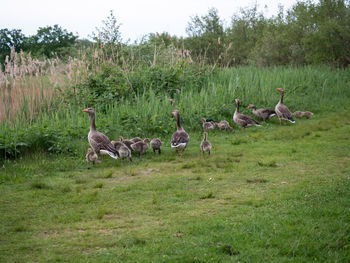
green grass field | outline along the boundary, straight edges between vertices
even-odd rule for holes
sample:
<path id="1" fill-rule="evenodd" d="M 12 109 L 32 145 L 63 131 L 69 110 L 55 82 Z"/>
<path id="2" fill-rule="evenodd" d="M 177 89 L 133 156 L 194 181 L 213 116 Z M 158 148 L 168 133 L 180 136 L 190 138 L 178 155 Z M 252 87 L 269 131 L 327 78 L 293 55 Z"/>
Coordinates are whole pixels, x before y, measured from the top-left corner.
<path id="1" fill-rule="evenodd" d="M 236 127 L 233 133 L 216 131 L 209 133 L 208 139 L 213 145 L 212 156 L 202 156 L 199 147 L 202 136 L 199 132 L 190 132 L 191 142 L 183 157 L 176 156 L 170 148 L 170 135 L 161 138 L 165 141 L 162 156 L 154 155 L 150 151 L 140 159 L 135 157 L 133 163 L 108 158 L 88 171 L 83 155 L 76 157 L 35 153 L 13 161 L 6 160 L 0 170 L 0 262 L 232 262 L 348 262 L 350 255 L 350 112 L 348 109 L 330 113 L 324 111 L 307 120 L 297 120 L 297 124 L 280 127 L 277 118 L 261 127 L 248 128 L 244 134 Z"/>

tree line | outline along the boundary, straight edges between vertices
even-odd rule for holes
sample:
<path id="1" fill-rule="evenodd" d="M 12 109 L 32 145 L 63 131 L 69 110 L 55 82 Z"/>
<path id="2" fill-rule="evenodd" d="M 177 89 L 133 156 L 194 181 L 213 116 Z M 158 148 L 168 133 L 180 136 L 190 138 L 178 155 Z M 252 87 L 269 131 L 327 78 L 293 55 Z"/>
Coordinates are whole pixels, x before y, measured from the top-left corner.
<path id="1" fill-rule="evenodd" d="M 309 1 L 299 1 L 290 9 L 286 11 L 281 7 L 277 15 L 271 18 L 267 18 L 254 7 L 246 9 L 241 9 L 239 13 L 233 15 L 229 26 L 225 26 L 216 9 L 212 8 L 205 15 L 191 17 L 186 29 L 187 37 L 171 36 L 167 33 L 151 33 L 140 42 L 135 45 L 141 50 L 150 50 L 142 47 L 167 47 L 171 46 L 187 51 L 193 61 L 209 65 L 227 66 L 246 65 L 251 64 L 264 66 L 279 65 L 292 65 L 325 64 L 342 67 L 348 66 L 350 62 L 350 0 L 322 0 L 315 2 Z M 35 57 L 42 57 L 49 58 L 53 56 L 63 57 L 76 55 L 77 47 L 90 47 L 94 44 L 108 44 L 112 50 L 109 54 L 116 54 L 113 49 L 126 51 L 136 44 L 123 44 L 118 25 L 112 12 L 100 30 L 94 37 L 92 41 L 80 40 L 72 33 L 56 25 L 52 27 L 39 28 L 36 35 L 27 37 L 18 29 L 11 30 L 5 29 L 0 29 L 0 62 L 4 62 L 6 56 L 10 54 L 12 46 L 16 52 L 22 51 L 30 54 Z"/>

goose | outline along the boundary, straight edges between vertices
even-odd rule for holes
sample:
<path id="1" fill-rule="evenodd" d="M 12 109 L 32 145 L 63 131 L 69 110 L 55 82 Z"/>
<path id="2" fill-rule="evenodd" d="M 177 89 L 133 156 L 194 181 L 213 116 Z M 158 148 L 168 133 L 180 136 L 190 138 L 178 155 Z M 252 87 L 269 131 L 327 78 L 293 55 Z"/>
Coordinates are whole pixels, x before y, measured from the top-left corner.
<path id="1" fill-rule="evenodd" d="M 143 140 L 139 137 L 136 137 L 129 140 L 135 143 Z"/>
<path id="2" fill-rule="evenodd" d="M 129 158 L 130 161 L 132 161 L 131 151 L 123 142 L 119 141 L 111 141 L 111 143 L 112 143 L 119 154 L 119 157 L 123 159 L 125 158 Z"/>
<path id="3" fill-rule="evenodd" d="M 125 139 L 121 136 L 118 136 L 120 142 L 122 142 L 131 150 L 132 150 L 131 145 L 131 144 L 136 143 L 130 140 Z"/>
<path id="4" fill-rule="evenodd" d="M 252 109 L 252 113 L 257 117 L 265 121 L 276 115 L 276 112 L 274 110 L 268 109 L 259 109 L 257 110 L 255 105 L 253 104 L 249 104 L 251 105 L 248 105 L 247 109 Z"/>
<path id="5" fill-rule="evenodd" d="M 202 126 L 205 132 L 206 131 L 207 131 L 215 129 L 215 125 L 216 126 L 215 122 L 211 121 L 209 123 L 209 121 L 207 122 L 205 118 L 202 118 L 199 120 L 203 123 Z"/>
<path id="6" fill-rule="evenodd" d="M 143 154 L 148 148 L 148 144 L 146 144 L 150 141 L 148 140 L 150 139 L 146 138 L 144 140 L 137 142 L 133 144 L 131 144 L 132 151 L 133 150 L 136 154 L 137 152 L 140 158 L 142 153 Z"/>
<path id="7" fill-rule="evenodd" d="M 242 127 L 242 131 L 244 132 L 244 130 L 246 127 L 253 126 L 261 126 L 258 122 L 251 118 L 245 115 L 239 113 L 239 109 L 240 101 L 237 97 L 237 99 L 235 99 L 236 107 L 236 109 L 233 116 L 233 120 L 237 125 Z"/>
<path id="8" fill-rule="evenodd" d="M 302 118 L 306 117 L 304 118 L 309 118 L 314 115 L 313 113 L 308 111 L 304 112 L 300 111 L 297 111 L 295 112 L 291 115 L 297 118 Z"/>
<path id="9" fill-rule="evenodd" d="M 223 120 L 218 123 L 216 123 L 216 126 L 221 130 L 228 130 L 232 131 L 233 129 L 230 125 L 228 121 L 224 120 Z"/>
<path id="10" fill-rule="evenodd" d="M 176 120 L 177 126 L 177 131 L 173 133 L 171 140 L 171 147 L 176 150 L 176 154 L 177 153 L 180 151 L 183 153 L 188 144 L 189 140 L 190 139 L 188 134 L 182 127 L 180 121 L 180 114 L 178 110 L 174 110 L 172 113 L 174 116 Z"/>
<path id="11" fill-rule="evenodd" d="M 287 106 L 283 104 L 284 90 L 283 88 L 277 88 L 277 89 L 281 94 L 280 99 L 278 103 L 275 107 L 275 111 L 280 121 L 280 126 L 282 122 L 282 120 L 285 120 L 286 125 L 288 120 L 289 122 L 294 123 L 296 123 L 295 122 L 290 111 Z"/>
<path id="12" fill-rule="evenodd" d="M 90 132 L 89 130 L 88 136 L 88 140 L 91 147 L 96 154 L 100 154 L 103 157 L 108 154 L 111 158 L 118 159 L 118 153 L 109 139 L 106 135 L 98 131 L 97 130 L 95 124 L 95 113 L 93 108 L 88 108 L 81 111 L 88 113 L 90 117 L 91 121 Z"/>
<path id="13" fill-rule="evenodd" d="M 211 151 L 212 146 L 210 142 L 207 139 L 207 132 L 204 132 L 203 135 L 203 139 L 200 145 L 201 150 L 204 155 L 205 151 L 206 153 L 207 151 L 209 156 Z"/>
<path id="14" fill-rule="evenodd" d="M 96 153 L 90 148 L 88 148 L 87 153 L 85 157 L 86 157 L 86 160 L 88 164 L 88 169 L 90 169 L 90 162 L 92 162 L 94 164 L 98 161 L 98 157 Z"/>
<path id="15" fill-rule="evenodd" d="M 159 154 L 161 153 L 161 148 L 163 143 L 159 138 L 155 138 L 151 140 L 150 145 L 153 150 L 154 154 L 156 151 L 157 149 Z"/>

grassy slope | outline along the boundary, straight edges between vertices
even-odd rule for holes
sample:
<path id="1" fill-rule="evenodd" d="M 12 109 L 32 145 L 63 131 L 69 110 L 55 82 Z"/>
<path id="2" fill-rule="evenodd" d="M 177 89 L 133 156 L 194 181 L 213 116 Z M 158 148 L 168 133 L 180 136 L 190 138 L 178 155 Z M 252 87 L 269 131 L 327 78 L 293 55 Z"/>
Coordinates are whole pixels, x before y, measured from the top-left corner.
<path id="1" fill-rule="evenodd" d="M 0 198 L 0 262 L 47 262 L 58 261 L 81 262 L 114 262 L 121 260 L 132 262 L 226 262 L 231 260 L 245 262 L 346 262 L 350 257 L 350 207 L 350 161 L 350 111 L 340 113 L 315 117 L 310 120 L 303 120 L 287 127 L 279 127 L 276 119 L 260 128 L 249 128 L 244 135 L 237 129 L 232 133 L 211 132 L 208 137 L 214 147 L 212 156 L 203 158 L 199 152 L 200 134 L 191 134 L 191 142 L 184 157 L 177 157 L 172 153 L 167 139 L 162 157 L 149 153 L 141 160 L 136 159 L 132 164 L 110 159 L 90 170 L 86 169 L 83 159 L 77 160 L 61 157 L 57 159 L 36 156 L 5 164 L 1 171 Z"/>

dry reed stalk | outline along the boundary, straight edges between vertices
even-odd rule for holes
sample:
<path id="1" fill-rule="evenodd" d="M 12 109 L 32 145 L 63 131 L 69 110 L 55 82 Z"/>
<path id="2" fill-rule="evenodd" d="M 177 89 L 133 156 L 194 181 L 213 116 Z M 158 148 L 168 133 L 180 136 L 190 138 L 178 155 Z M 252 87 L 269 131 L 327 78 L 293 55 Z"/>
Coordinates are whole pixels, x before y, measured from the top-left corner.
<path id="1" fill-rule="evenodd" d="M 25 56 L 22 52 L 18 54 L 12 49 L 9 57 L 6 57 L 5 64 L 5 70 L 0 72 L 0 122 L 5 120 L 10 123 L 20 119 L 27 122 L 32 122 L 40 111 L 43 105 L 47 105 L 49 107 L 51 102 L 54 102 L 57 97 L 57 88 L 65 86 L 71 83 L 80 81 L 82 76 L 87 76 L 83 73 L 89 72 L 85 62 L 77 59 L 70 58 L 67 63 L 63 63 L 59 58 L 42 60 L 34 59 L 29 55 Z"/>

